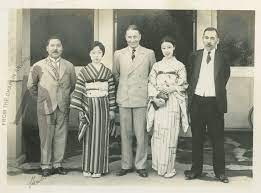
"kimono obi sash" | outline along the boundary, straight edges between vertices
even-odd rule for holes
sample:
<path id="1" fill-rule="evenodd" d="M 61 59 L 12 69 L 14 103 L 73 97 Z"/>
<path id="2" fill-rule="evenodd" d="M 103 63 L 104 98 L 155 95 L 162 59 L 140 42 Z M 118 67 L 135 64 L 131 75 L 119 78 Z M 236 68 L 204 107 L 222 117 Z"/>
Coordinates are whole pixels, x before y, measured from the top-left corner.
<path id="1" fill-rule="evenodd" d="M 86 91 L 87 98 L 88 97 L 103 97 L 108 96 L 108 81 L 102 80 L 92 80 L 94 81 L 89 81 L 85 83 Z"/>

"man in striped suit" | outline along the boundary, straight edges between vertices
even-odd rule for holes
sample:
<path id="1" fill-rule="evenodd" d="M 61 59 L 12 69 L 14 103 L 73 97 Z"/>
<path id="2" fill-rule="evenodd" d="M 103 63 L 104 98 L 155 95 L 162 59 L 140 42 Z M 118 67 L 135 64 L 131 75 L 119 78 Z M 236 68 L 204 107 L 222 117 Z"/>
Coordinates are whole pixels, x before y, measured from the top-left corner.
<path id="1" fill-rule="evenodd" d="M 73 64 L 61 57 L 63 49 L 61 40 L 57 37 L 51 37 L 48 41 L 46 49 L 48 53 L 48 57 L 41 60 L 33 65 L 29 74 L 27 86 L 31 94 L 37 97 L 37 113 L 41 146 L 41 163 L 42 175 L 45 177 L 50 175 L 54 172 L 59 174 L 66 175 L 66 170 L 62 167 L 62 163 L 65 151 L 67 137 L 69 113 L 70 95 L 74 89 L 76 80 L 76 76 Z M 52 170 L 53 166 L 55 170 Z"/>

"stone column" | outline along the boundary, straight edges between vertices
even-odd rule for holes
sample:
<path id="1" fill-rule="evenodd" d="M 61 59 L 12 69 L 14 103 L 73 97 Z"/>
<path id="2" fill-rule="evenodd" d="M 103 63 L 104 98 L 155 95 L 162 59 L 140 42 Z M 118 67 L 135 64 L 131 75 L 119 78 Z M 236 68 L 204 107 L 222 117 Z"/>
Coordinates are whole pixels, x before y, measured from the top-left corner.
<path id="1" fill-rule="evenodd" d="M 208 27 L 217 27 L 217 11 L 215 10 L 198 10 L 197 13 L 197 37 L 196 41 L 197 49 L 202 49 L 203 47 L 202 37 L 204 29 Z"/>
<path id="2" fill-rule="evenodd" d="M 111 69 L 112 68 L 113 58 L 113 29 L 114 24 L 113 21 L 113 10 L 111 9 L 100 9 L 102 10 L 98 10 L 98 40 L 102 42 L 105 46 L 106 52 L 105 50 L 105 54 L 103 58 L 103 61 L 106 66 Z"/>
<path id="3" fill-rule="evenodd" d="M 17 114 L 20 107 L 25 89 L 23 88 L 24 76 L 27 75 L 30 67 L 30 15 L 29 10 L 15 9 L 10 9 L 9 13 L 8 40 L 9 51 L 8 60 L 8 81 L 6 93 L 8 93 L 9 97 L 7 103 L 8 103 L 7 114 L 7 160 L 9 166 L 16 166 L 20 164 L 25 160 L 25 156 L 23 152 L 22 135 L 22 129 L 21 114 Z"/>

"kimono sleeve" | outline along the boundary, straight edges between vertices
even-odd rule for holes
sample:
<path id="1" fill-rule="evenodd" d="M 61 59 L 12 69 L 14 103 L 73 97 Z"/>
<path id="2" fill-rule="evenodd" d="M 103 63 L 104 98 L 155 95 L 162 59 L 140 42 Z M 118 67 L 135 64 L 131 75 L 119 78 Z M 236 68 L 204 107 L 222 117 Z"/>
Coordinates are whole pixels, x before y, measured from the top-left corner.
<path id="1" fill-rule="evenodd" d="M 87 103 L 84 100 L 84 94 L 86 89 L 85 88 L 85 83 L 83 73 L 80 71 L 78 76 L 76 82 L 75 88 L 72 94 L 70 108 L 73 108 L 78 110 L 84 112 L 86 111 L 85 106 L 88 106 L 83 104 Z"/>
<path id="2" fill-rule="evenodd" d="M 181 66 L 178 72 L 178 77 L 177 79 L 178 83 L 176 89 L 181 92 L 184 92 L 188 87 L 187 78 L 187 74 L 185 66 L 181 63 Z"/>
<path id="3" fill-rule="evenodd" d="M 157 77 L 157 64 L 154 64 L 151 71 L 149 75 L 148 88 L 148 96 L 150 97 L 154 97 L 160 92 L 157 89 L 156 84 L 157 86 L 157 79 L 156 81 Z"/>
<path id="4" fill-rule="evenodd" d="M 116 103 L 116 94 L 115 81 L 113 76 L 110 72 L 110 74 L 108 82 L 108 87 L 109 85 L 108 90 L 109 106 L 110 111 L 111 111 L 115 110 L 117 106 Z"/>

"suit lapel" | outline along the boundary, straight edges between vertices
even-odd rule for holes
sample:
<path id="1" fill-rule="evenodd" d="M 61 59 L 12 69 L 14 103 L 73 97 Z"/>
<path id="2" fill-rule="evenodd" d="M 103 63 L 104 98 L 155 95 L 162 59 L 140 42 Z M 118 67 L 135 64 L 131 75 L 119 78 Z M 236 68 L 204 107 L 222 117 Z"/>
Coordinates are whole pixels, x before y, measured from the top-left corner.
<path id="1" fill-rule="evenodd" d="M 59 76 L 61 80 L 66 70 L 66 67 L 64 59 L 61 58 L 60 63 Z"/>
<path id="2" fill-rule="evenodd" d="M 133 64 L 131 59 L 131 55 L 127 46 L 122 52 L 123 52 L 124 60 L 125 61 L 123 65 L 124 65 L 124 67 L 128 73 L 129 74 L 131 70 L 131 68 Z"/>
<path id="3" fill-rule="evenodd" d="M 130 67 L 128 73 L 129 74 L 130 74 L 140 65 L 141 65 L 145 55 L 144 49 L 141 45 L 137 51 L 136 51 L 134 60 L 132 61 L 130 61 Z"/>

